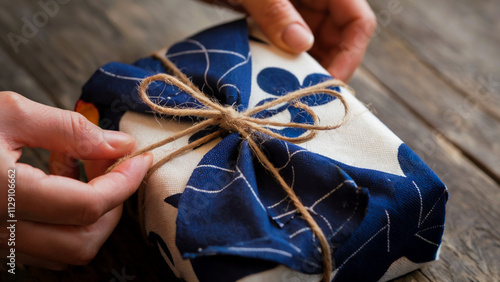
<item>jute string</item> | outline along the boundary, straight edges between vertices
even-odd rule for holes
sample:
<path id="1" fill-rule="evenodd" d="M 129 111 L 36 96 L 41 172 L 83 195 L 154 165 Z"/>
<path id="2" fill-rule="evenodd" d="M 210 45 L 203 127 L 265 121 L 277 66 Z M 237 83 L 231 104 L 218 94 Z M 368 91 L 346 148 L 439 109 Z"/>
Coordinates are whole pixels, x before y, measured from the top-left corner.
<path id="1" fill-rule="evenodd" d="M 341 81 L 333 79 L 311 86 L 297 90 L 249 110 L 243 112 L 239 112 L 231 106 L 224 106 L 208 97 L 191 82 L 169 59 L 162 55 L 156 54 L 152 56 L 159 59 L 172 74 L 158 74 L 145 78 L 137 89 L 143 102 L 149 106 L 154 112 L 174 117 L 198 117 L 206 119 L 163 140 L 148 146 L 132 154 L 122 158 L 109 168 L 108 172 L 123 162 L 141 154 L 148 152 L 186 136 L 193 134 L 209 126 L 219 126 L 218 130 L 176 150 L 155 163 L 149 170 L 145 178 L 146 179 L 161 166 L 176 157 L 190 151 L 215 139 L 226 133 L 238 132 L 243 140 L 247 140 L 249 145 L 261 164 L 270 172 L 286 193 L 300 214 L 310 227 L 313 233 L 319 240 L 323 257 L 323 280 L 328 282 L 332 271 L 332 264 L 330 246 L 324 234 L 305 206 L 301 202 L 296 194 L 280 175 L 279 171 L 269 160 L 256 141 L 256 132 L 278 139 L 294 143 L 300 143 L 310 140 L 316 136 L 318 130 L 330 130 L 338 128 L 346 122 L 349 111 L 348 103 L 339 92 L 328 88 L 339 86 L 350 88 Z M 162 81 L 170 85 L 174 85 L 203 104 L 204 108 L 196 109 L 189 109 L 166 107 L 155 103 L 148 97 L 147 90 L 149 85 L 156 81 Z M 320 93 L 330 95 L 339 99 L 343 106 L 345 114 L 337 124 L 324 126 L 320 125 L 318 117 L 310 107 L 298 100 L 303 97 Z M 314 124 L 306 124 L 291 122 L 278 122 L 252 117 L 256 114 L 265 110 L 284 103 L 289 103 L 309 113 L 313 119 Z M 307 135 L 296 137 L 287 137 L 269 130 L 267 126 L 302 128 L 308 130 Z"/>

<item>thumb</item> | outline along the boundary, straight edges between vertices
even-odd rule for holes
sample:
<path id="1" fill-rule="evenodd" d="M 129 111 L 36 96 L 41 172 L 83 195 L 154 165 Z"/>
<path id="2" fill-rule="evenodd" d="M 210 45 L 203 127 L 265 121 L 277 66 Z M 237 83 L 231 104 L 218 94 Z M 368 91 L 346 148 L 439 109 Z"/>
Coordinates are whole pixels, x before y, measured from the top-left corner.
<path id="1" fill-rule="evenodd" d="M 268 38 L 277 46 L 286 51 L 293 53 L 299 53 L 307 50 L 311 48 L 314 42 L 314 37 L 310 29 L 293 5 L 287 0 L 243 0 L 242 4 L 243 6 Z"/>

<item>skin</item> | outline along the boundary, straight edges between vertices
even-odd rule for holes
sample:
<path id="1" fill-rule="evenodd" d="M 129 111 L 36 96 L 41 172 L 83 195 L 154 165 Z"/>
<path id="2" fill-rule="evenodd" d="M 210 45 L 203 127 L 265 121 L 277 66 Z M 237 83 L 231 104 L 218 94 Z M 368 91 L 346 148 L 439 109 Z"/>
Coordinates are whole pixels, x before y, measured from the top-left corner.
<path id="1" fill-rule="evenodd" d="M 83 265 L 90 262 L 118 223 L 122 212 L 122 203 L 136 191 L 152 161 L 152 154 L 147 154 L 128 160 L 109 173 L 104 175 L 105 170 L 118 158 L 133 150 L 135 143 L 132 137 L 120 132 L 102 130 L 78 113 L 54 108 L 34 102 L 12 92 L 0 92 L 0 184 L 2 188 L 0 196 L 1 206 L 6 208 L 0 209 L 0 222 L 2 233 L 7 235 L 7 205 L 8 169 L 15 169 L 16 233 L 16 261 L 52 269 L 63 269 L 66 264 Z M 23 147 L 39 147 L 52 151 L 50 162 L 52 173 L 61 175 L 47 175 L 41 170 L 18 162 Z M 75 158 L 87 160 L 93 165 L 87 166 L 88 183 L 78 182 L 78 168 L 75 164 Z M 0 256 L 6 257 L 11 246 L 8 246 L 8 236 L 0 236 Z"/>
<path id="2" fill-rule="evenodd" d="M 31 101 L 14 92 L 0 92 L 0 188 L 0 207 L 7 207 L 8 199 L 7 188 L 9 184 L 8 169 L 15 169 L 16 237 L 16 262 L 57 270 L 69 265 L 83 265 L 90 262 L 115 228 L 121 216 L 123 202 L 136 191 L 153 160 L 152 155 L 147 153 L 124 162 L 106 175 L 105 170 L 119 158 L 133 151 L 135 144 L 134 138 L 124 133 L 102 130 L 77 113 L 54 108 Z M 376 25 L 375 17 L 365 0 L 306 0 L 290 2 L 286 0 L 233 0 L 225 2 L 229 6 L 251 15 L 267 37 L 277 46 L 290 53 L 300 53 L 308 50 L 335 78 L 348 81 L 361 61 Z M 44 148 L 52 152 L 49 161 L 51 176 L 38 169 L 18 162 L 24 147 Z M 0 255 L 5 257 L 9 254 L 7 221 L 8 217 L 7 208 L 2 208 L 0 214 Z M 88 183 L 79 182 L 77 159 L 84 160 Z"/>
<path id="3" fill-rule="evenodd" d="M 225 1 L 226 6 L 241 11 L 245 11 L 252 17 L 263 32 L 275 45 L 288 52 L 297 54 L 308 50 L 311 55 L 334 77 L 347 82 L 352 76 L 356 68 L 361 62 L 371 37 L 376 27 L 376 18 L 368 3 L 364 0 L 299 0 L 295 1 L 281 0 L 235 0 Z M 213 1 L 205 0 L 205 2 L 212 3 Z"/>

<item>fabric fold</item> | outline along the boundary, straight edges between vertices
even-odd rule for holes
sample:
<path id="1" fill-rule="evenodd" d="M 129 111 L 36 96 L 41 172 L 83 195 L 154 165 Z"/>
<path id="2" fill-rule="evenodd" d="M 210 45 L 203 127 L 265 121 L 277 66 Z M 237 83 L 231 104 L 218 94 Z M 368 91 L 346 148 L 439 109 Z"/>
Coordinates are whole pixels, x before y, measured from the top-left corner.
<path id="1" fill-rule="evenodd" d="M 321 273 L 321 262 L 314 262 L 309 258 L 321 258 L 319 251 L 319 244 L 308 225 L 301 217 L 290 202 L 282 188 L 253 155 L 247 141 L 241 139 L 238 134 L 232 134 L 224 139 L 205 155 L 194 171 L 179 201 L 177 221 L 177 245 L 186 258 L 193 258 L 198 256 L 226 254 L 273 261 L 305 273 Z M 263 137 L 260 141 L 261 147 L 267 154 L 270 161 L 279 169 L 282 176 L 292 188 L 320 226 L 327 237 L 333 250 L 347 240 L 361 222 L 368 204 L 368 191 L 360 187 L 339 167 L 330 159 L 310 152 L 298 146 L 282 141 Z M 204 204 L 202 209 L 197 208 L 201 200 Z"/>

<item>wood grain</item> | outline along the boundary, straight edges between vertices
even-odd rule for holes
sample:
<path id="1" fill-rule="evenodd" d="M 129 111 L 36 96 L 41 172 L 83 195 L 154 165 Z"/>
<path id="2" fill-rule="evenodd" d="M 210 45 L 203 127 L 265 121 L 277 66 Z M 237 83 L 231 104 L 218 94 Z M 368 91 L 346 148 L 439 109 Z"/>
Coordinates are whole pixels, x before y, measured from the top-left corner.
<path id="1" fill-rule="evenodd" d="M 379 25 L 381 29 L 389 30 L 409 44 L 421 61 L 432 69 L 437 77 L 444 80 L 462 96 L 481 109 L 486 111 L 500 121 L 500 35 L 498 31 L 500 27 L 500 6 L 497 0 L 472 1 L 467 0 L 429 2 L 431 1 L 389 0 L 369 0 L 380 21 Z"/>
<path id="2" fill-rule="evenodd" d="M 500 226 L 496 223 L 500 222 L 500 209 L 497 205 L 500 201 L 500 186 L 478 168 L 475 164 L 468 160 L 450 143 L 438 132 L 421 121 L 419 116 L 408 111 L 405 106 L 395 102 L 395 96 L 365 69 L 357 72 L 351 84 L 357 92 L 357 97 L 362 101 L 369 104 L 376 114 L 384 123 L 407 143 L 437 174 L 448 187 L 450 196 L 447 206 L 446 226 L 440 260 L 420 270 L 424 276 L 433 281 L 465 281 L 470 279 L 474 281 L 493 281 L 500 279 L 500 265 L 493 258 L 500 257 Z M 416 273 L 410 275 L 420 275 Z"/>
<path id="3" fill-rule="evenodd" d="M 18 53 L 13 47 L 7 35 L 12 32 L 23 37 L 23 28 L 26 24 L 23 18 L 34 24 L 33 18 L 38 12 L 43 11 L 38 1 L 10 1 L 3 3 L 0 12 L 0 30 L 6 31 L 1 34 L 0 43 L 8 54 L 21 66 L 51 95 L 58 105 L 68 109 L 73 109 L 75 103 L 80 94 L 80 88 L 97 68 L 111 61 L 132 62 L 182 38 L 209 26 L 234 18 L 236 14 L 193 1 L 170 0 L 164 1 L 147 0 L 138 2 L 132 0 L 110 1 L 88 0 L 90 1 L 71 1 L 67 4 L 60 5 L 57 13 L 47 19 L 47 24 L 35 29 L 34 35 L 27 43 L 18 45 Z M 196 20 L 192 19 L 196 14 Z"/>
<path id="4" fill-rule="evenodd" d="M 470 0 L 445 1 L 369 0 L 380 21 L 378 30 L 366 54 L 364 65 L 354 76 L 352 84 L 359 98 L 375 111 L 377 116 L 423 158 L 448 186 L 450 197 L 447 207 L 446 226 L 440 260 L 395 281 L 500 281 L 500 204 L 500 53 L 497 48 L 500 44 L 500 7 L 497 0 L 474 1 Z M 107 0 L 69 1 L 58 9 L 16 52 L 10 41 L 8 33 L 23 35 L 24 18 L 33 23 L 33 16 L 43 10 L 38 1 L 3 1 L 0 13 L 0 90 L 13 90 L 44 104 L 72 109 L 83 84 L 98 67 L 110 61 L 131 62 L 206 27 L 240 16 L 226 10 L 194 1 L 172 0 Z M 134 281 L 170 281 L 174 280 L 157 251 L 145 242 L 133 217 L 126 213 L 91 265 L 56 272 L 31 267 L 19 268 L 18 281 L 119 281 L 115 273 L 135 276 Z M 47 170 L 48 151 L 36 149 L 25 149 L 22 161 Z M 0 273 L 0 281 L 7 279 L 4 268 Z"/>
<path id="5" fill-rule="evenodd" d="M 406 105 L 410 110 L 452 142 L 465 154 L 495 179 L 500 182 L 500 122 L 487 113 L 472 105 L 445 82 L 436 78 L 435 74 L 426 66 L 402 40 L 385 31 L 381 31 L 373 39 L 365 58 L 364 64 L 369 71 L 389 89 L 395 94 L 395 98 Z"/>

